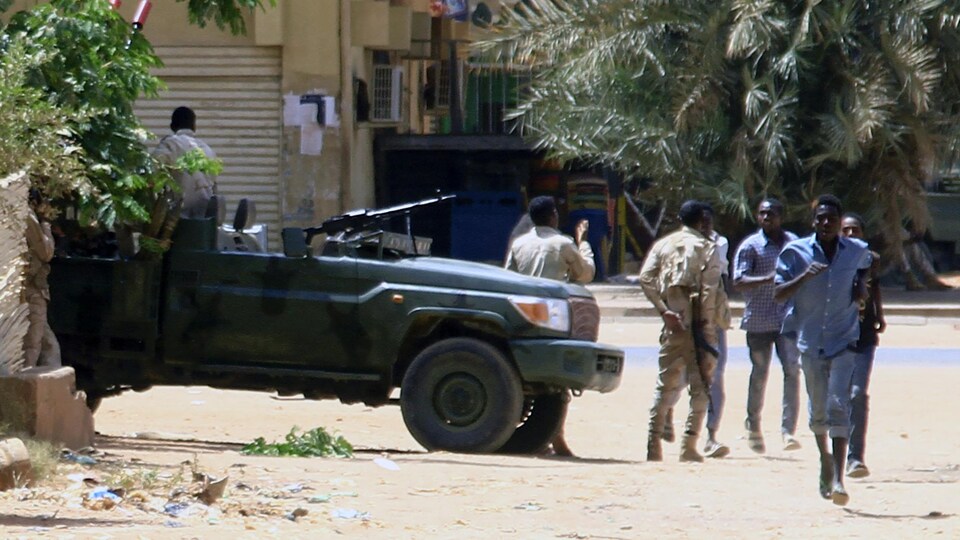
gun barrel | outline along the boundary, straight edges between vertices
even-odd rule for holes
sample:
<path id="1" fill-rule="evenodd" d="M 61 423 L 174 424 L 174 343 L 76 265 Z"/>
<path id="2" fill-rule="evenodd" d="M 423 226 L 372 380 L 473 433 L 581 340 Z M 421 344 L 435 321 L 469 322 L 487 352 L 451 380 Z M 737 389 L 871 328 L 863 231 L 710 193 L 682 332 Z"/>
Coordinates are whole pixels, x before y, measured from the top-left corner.
<path id="1" fill-rule="evenodd" d="M 308 244 L 313 236 L 322 233 L 330 235 L 349 230 L 361 230 L 370 228 L 376 225 L 382 220 L 390 217 L 407 214 L 415 210 L 456 198 L 456 195 L 439 195 L 435 197 L 378 209 L 357 209 L 325 220 L 320 226 L 304 229 Z"/>

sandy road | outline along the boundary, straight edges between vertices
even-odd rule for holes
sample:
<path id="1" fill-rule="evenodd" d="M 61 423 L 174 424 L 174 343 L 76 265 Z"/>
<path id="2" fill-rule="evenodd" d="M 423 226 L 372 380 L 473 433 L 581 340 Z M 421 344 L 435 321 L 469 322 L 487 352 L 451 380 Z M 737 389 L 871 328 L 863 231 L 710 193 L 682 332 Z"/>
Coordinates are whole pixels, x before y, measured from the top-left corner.
<path id="1" fill-rule="evenodd" d="M 231 475 L 228 490 L 218 512 L 174 518 L 158 512 L 143 512 L 128 502 L 107 512 L 78 508 L 69 489 L 54 497 L 20 501 L 15 493 L 0 494 L 0 537 L 49 538 L 617 538 L 956 538 L 960 533 L 960 435 L 955 419 L 960 381 L 960 357 L 956 365 L 915 366 L 905 362 L 876 366 L 872 385 L 872 411 L 867 460 L 874 474 L 865 480 L 850 481 L 851 503 L 842 509 L 818 498 L 816 490 L 816 455 L 811 436 L 801 427 L 802 450 L 782 453 L 776 439 L 781 385 L 773 367 L 764 419 L 769 451 L 764 457 L 752 453 L 740 437 L 748 371 L 742 364 L 730 368 L 727 377 L 728 404 L 720 435 L 734 449 L 730 457 L 697 465 L 677 463 L 678 445 L 666 445 L 664 463 L 644 463 L 646 420 L 656 370 L 650 365 L 629 365 L 621 389 L 608 395 L 587 394 L 573 401 L 568 419 L 567 436 L 577 459 L 425 453 L 405 431 L 399 409 L 275 398 L 267 394 L 221 391 L 203 387 L 157 389 L 106 400 L 97 415 L 98 447 L 107 453 L 103 461 L 123 462 L 131 469 L 174 474 L 192 460 L 203 472 Z M 237 445 L 261 437 L 279 439 L 293 426 L 336 429 L 361 451 L 351 460 L 252 457 L 239 454 Z M 960 347 L 958 327 L 950 324 L 894 325 L 883 341 L 886 347 Z M 644 321 L 604 325 L 602 340 L 623 345 L 653 346 L 658 325 Z M 282 516 L 298 507 L 309 512 L 294 522 Z M 400 470 L 389 470 L 376 463 L 387 456 Z M 158 432 L 161 441 L 133 437 L 142 432 Z M 731 346 L 742 345 L 742 332 L 731 331 Z M 94 465 L 86 474 L 104 474 Z"/>

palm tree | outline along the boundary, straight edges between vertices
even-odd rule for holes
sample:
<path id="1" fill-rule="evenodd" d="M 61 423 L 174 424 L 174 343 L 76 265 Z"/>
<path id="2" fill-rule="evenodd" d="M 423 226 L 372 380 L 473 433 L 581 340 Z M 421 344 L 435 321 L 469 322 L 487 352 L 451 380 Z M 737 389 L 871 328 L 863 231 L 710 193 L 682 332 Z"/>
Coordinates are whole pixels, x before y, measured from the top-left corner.
<path id="1" fill-rule="evenodd" d="M 791 203 L 790 215 L 807 221 L 808 202 L 824 191 L 833 191 L 866 217 L 887 242 L 886 255 L 901 254 L 904 225 L 921 234 L 929 222 L 923 189 L 940 164 L 956 160 L 960 121 L 960 4 L 941 0 L 675 0 L 526 0 L 504 13 L 491 38 L 476 45 L 480 54 L 534 66 L 537 73 L 514 114 L 539 146 L 561 159 L 579 159 L 614 167 L 628 176 L 638 174 L 656 179 L 653 189 L 668 201 L 697 195 L 709 197 L 730 213 L 746 217 L 758 196 L 776 195 Z"/>

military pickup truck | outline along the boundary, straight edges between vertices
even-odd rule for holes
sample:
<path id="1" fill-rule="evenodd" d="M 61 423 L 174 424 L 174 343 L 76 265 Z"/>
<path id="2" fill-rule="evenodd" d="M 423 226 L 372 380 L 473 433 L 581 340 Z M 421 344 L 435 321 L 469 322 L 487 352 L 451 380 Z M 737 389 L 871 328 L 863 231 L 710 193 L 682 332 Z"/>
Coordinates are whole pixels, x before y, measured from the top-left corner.
<path id="1" fill-rule="evenodd" d="M 597 343 L 600 310 L 590 292 L 582 286 L 528 277 L 484 264 L 426 256 L 429 240 L 409 235 L 410 211 L 445 197 L 383 210 L 360 210 L 332 218 L 316 228 L 283 230 L 284 253 L 259 253 L 218 248 L 215 219 L 180 219 L 170 248 L 160 260 L 145 261 L 61 255 L 52 261 L 50 322 L 60 342 L 64 364 L 75 367 L 78 387 L 86 392 L 92 409 L 104 398 L 128 390 L 143 391 L 155 385 L 205 385 L 217 388 L 266 391 L 375 406 L 399 403 L 405 424 L 416 440 L 431 451 L 532 453 L 545 448 L 562 424 L 570 393 L 614 391 L 620 383 L 624 362 L 623 350 Z M 407 234 L 382 231 L 381 223 L 402 214 L 408 221 Z M 324 238 L 316 256 L 311 253 L 311 240 Z"/>

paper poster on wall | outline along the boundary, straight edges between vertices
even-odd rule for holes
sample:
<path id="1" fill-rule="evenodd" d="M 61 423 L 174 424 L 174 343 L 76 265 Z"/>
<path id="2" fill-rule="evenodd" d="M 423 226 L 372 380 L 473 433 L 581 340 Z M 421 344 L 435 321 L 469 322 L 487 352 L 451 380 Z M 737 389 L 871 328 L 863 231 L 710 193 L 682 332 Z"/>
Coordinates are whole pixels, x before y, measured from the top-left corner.
<path id="1" fill-rule="evenodd" d="M 325 96 L 324 101 L 325 105 L 324 109 L 325 115 L 325 125 L 328 127 L 340 127 L 340 122 L 338 114 L 337 116 L 336 102 L 334 96 Z"/>
<path id="2" fill-rule="evenodd" d="M 299 106 L 298 118 L 299 122 L 298 125 L 305 126 L 310 124 L 319 125 L 320 123 L 318 117 L 318 107 L 316 103 L 301 103 Z"/>
<path id="3" fill-rule="evenodd" d="M 301 125 L 300 154 L 307 155 L 317 156 L 321 155 L 323 146 L 323 127 L 314 121 L 312 122 L 307 122 Z M 317 108 L 314 106 L 314 113 Z"/>
<path id="4" fill-rule="evenodd" d="M 297 127 L 301 125 L 300 120 L 300 96 L 290 93 L 283 97 L 283 123 L 285 127 Z"/>

